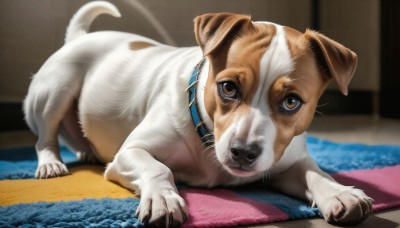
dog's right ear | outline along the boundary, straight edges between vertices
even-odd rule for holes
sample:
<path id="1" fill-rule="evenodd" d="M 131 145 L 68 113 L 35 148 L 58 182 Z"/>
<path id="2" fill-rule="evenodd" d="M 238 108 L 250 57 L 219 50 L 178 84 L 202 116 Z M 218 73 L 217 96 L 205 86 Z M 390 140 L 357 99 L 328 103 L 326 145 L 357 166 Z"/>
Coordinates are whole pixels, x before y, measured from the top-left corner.
<path id="1" fill-rule="evenodd" d="M 329 76 L 335 81 L 341 93 L 347 96 L 348 94 L 348 86 L 355 72 L 357 65 L 357 56 L 354 52 L 333 40 L 317 32 L 310 30 L 306 30 L 305 35 L 306 39 L 308 39 L 316 57 L 322 67 L 327 74 Z"/>
<path id="2" fill-rule="evenodd" d="M 195 36 L 197 41 L 203 52 L 204 57 L 211 54 L 221 46 L 228 39 L 233 39 L 242 31 L 243 27 L 247 25 L 251 25 L 251 20 L 250 16 L 236 14 L 226 13 L 211 13 L 198 16 L 194 19 L 195 29 Z"/>

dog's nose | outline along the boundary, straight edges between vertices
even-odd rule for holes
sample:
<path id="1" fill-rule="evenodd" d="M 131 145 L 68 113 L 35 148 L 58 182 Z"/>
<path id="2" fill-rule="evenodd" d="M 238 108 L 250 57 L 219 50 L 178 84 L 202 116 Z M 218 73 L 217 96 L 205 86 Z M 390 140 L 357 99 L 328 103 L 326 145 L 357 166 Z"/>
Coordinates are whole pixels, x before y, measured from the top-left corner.
<path id="1" fill-rule="evenodd" d="M 233 142 L 231 145 L 231 153 L 232 159 L 241 165 L 249 165 L 255 162 L 261 153 L 261 147 L 257 144 L 251 144 L 247 145 L 240 142 Z"/>

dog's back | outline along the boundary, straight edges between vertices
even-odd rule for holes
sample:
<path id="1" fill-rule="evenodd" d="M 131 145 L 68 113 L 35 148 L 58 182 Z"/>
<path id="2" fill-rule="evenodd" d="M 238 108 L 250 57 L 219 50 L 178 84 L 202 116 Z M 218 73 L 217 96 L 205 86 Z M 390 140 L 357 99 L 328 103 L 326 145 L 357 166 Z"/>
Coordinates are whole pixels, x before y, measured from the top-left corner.
<path id="1" fill-rule="evenodd" d="M 168 137 L 178 134 L 185 135 L 185 129 L 190 123 L 190 117 L 188 113 L 186 92 L 183 88 L 187 87 L 192 68 L 203 57 L 200 48 L 177 48 L 168 46 L 138 35 L 112 31 L 105 31 L 88 33 L 89 24 L 102 12 L 116 16 L 120 14 L 111 4 L 103 2 L 95 2 L 84 6 L 73 17 L 68 27 L 64 46 L 51 56 L 34 76 L 24 103 L 25 118 L 32 131 L 40 136 L 36 150 L 44 151 L 58 150 L 57 134 L 61 137 L 62 142 L 86 160 L 94 160 L 88 154 L 95 153 L 97 159 L 105 163 L 110 163 L 127 137 L 146 117 L 149 126 L 157 126 Z M 54 166 L 56 171 L 52 172 L 51 167 L 38 172 L 36 177 L 57 176 L 66 173 L 66 168 L 60 164 L 61 168 Z M 178 146 L 170 149 L 174 151 L 183 151 Z M 159 137 L 153 141 L 164 142 Z M 38 151 L 39 161 L 41 156 Z"/>

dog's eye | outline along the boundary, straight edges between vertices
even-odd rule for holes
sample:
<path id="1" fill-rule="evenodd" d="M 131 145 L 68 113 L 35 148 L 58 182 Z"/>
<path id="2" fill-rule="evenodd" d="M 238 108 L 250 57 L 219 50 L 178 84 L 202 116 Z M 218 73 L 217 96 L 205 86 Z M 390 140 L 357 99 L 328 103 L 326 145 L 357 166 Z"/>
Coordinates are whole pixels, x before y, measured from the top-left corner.
<path id="1" fill-rule="evenodd" d="M 238 90 L 236 86 L 233 82 L 225 81 L 224 82 L 220 82 L 218 85 L 218 91 L 220 96 L 225 99 L 237 99 L 238 95 Z"/>
<path id="2" fill-rule="evenodd" d="M 297 112 L 300 109 L 304 102 L 303 101 L 298 95 L 294 94 L 288 94 L 280 103 L 279 109 L 282 113 L 289 114 L 293 114 Z"/>

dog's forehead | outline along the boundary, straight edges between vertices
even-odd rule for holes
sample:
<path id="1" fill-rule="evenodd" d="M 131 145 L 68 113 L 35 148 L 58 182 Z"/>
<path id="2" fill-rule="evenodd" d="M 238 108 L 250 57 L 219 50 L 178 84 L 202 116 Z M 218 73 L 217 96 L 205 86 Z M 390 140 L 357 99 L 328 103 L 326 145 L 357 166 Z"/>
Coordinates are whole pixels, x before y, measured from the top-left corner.
<path id="1" fill-rule="evenodd" d="M 268 91 L 280 76 L 287 76 L 293 71 L 294 67 L 294 63 L 292 54 L 289 48 L 285 27 L 280 25 L 268 22 L 255 22 L 255 24 L 273 26 L 275 27 L 276 31 L 268 47 L 263 54 L 260 60 L 259 79 L 258 87 L 252 102 L 252 106 L 255 106 L 264 109 L 263 112 L 268 112 L 267 101 L 267 97 Z"/>
<path id="2" fill-rule="evenodd" d="M 227 69 L 239 69 L 238 74 L 244 75 L 241 87 L 244 91 L 245 95 L 244 101 L 251 106 L 261 108 L 264 113 L 268 113 L 267 103 L 269 90 L 280 76 L 289 76 L 293 71 L 295 67 L 295 60 L 299 54 L 299 48 L 302 44 L 300 37 L 304 34 L 294 29 L 270 22 L 252 22 L 254 29 L 246 33 L 231 46 L 228 54 Z"/>
<path id="3" fill-rule="evenodd" d="M 260 59 L 270 45 L 272 40 L 276 33 L 276 25 L 269 23 L 263 23 L 253 22 L 252 30 L 246 30 L 241 33 L 241 38 L 236 40 L 230 48 L 228 55 L 228 59 L 233 60 L 233 64 L 244 65 L 242 64 L 258 65 Z"/>

